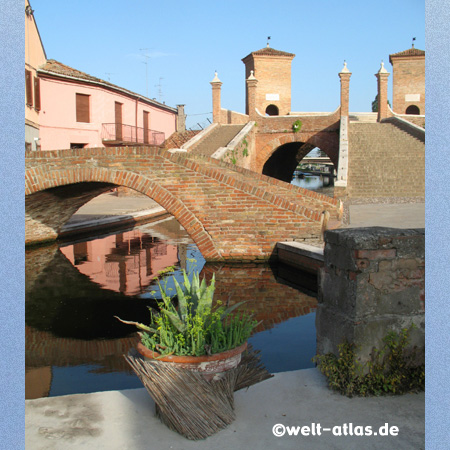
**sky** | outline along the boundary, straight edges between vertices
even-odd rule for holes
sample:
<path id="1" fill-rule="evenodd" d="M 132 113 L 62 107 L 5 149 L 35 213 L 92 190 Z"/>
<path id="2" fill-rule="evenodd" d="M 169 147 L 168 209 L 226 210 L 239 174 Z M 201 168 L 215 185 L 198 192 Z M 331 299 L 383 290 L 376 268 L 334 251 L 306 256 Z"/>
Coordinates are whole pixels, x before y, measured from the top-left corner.
<path id="1" fill-rule="evenodd" d="M 392 72 L 388 55 L 409 49 L 415 36 L 415 48 L 425 50 L 425 0 L 381 0 L 370 2 L 358 0 L 337 1 L 333 0 L 224 1 L 220 2 L 199 0 L 183 1 L 145 0 L 83 0 L 71 1 L 49 0 L 30 0 L 47 57 L 140 94 L 165 102 L 169 107 L 184 103 L 189 127 L 211 116 L 212 106 L 211 81 L 216 70 L 222 83 L 222 107 L 245 113 L 245 74 L 242 59 L 250 53 L 265 47 L 270 36 L 270 47 L 296 54 L 292 64 L 292 111 L 333 111 L 339 106 L 340 92 L 339 74 L 345 59 L 352 74 L 350 84 L 350 111 L 357 112 L 369 111 L 376 94 L 376 74 L 383 60 L 388 71 Z M 390 93 L 393 87 L 390 75 Z"/>

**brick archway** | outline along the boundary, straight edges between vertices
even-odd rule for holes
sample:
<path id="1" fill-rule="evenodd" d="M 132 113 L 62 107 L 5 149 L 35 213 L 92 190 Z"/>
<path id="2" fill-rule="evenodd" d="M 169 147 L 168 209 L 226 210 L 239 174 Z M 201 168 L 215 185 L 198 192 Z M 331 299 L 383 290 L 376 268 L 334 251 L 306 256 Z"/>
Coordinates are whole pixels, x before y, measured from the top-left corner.
<path id="1" fill-rule="evenodd" d="M 296 143 L 300 145 L 309 144 L 311 148 L 318 147 L 326 153 L 333 163 L 337 170 L 339 151 L 339 133 L 321 132 L 313 135 L 309 133 L 273 133 L 269 141 L 266 137 L 266 142 L 258 152 L 257 159 L 254 170 L 260 173 L 263 173 L 263 167 L 272 155 L 281 147 Z"/>
<path id="2" fill-rule="evenodd" d="M 29 195 L 46 190 L 70 185 L 74 187 L 75 196 L 77 187 L 85 183 L 96 182 L 107 183 L 106 191 L 113 185 L 131 188 L 147 196 L 156 202 L 172 215 L 183 226 L 194 241 L 204 257 L 212 259 L 222 259 L 211 238 L 204 229 L 199 219 L 178 199 L 169 191 L 147 177 L 129 171 L 121 170 L 112 172 L 106 169 L 96 168 L 70 168 L 63 171 L 53 170 L 51 166 L 41 166 L 35 185 L 30 182 L 30 174 L 26 171 L 26 194 Z M 60 221 L 54 217 L 56 224 L 54 231 L 56 235 L 67 220 L 67 217 L 62 216 Z M 78 204 L 76 208 L 69 217 L 82 205 Z M 90 198 L 82 203 L 83 204 L 90 200 Z"/>
<path id="3" fill-rule="evenodd" d="M 329 210 L 331 214 L 339 214 L 340 205 L 338 201 L 325 196 L 312 195 L 309 191 L 206 157 L 192 157 L 186 154 L 169 152 L 163 149 L 146 147 L 120 147 L 114 148 L 64 150 L 41 152 L 26 152 L 26 238 L 28 243 L 55 240 L 62 226 L 81 205 L 113 186 L 124 186 L 135 190 L 153 199 L 175 217 L 191 236 L 207 261 L 264 261 L 276 256 L 276 243 L 281 241 L 320 237 L 323 210 Z"/>

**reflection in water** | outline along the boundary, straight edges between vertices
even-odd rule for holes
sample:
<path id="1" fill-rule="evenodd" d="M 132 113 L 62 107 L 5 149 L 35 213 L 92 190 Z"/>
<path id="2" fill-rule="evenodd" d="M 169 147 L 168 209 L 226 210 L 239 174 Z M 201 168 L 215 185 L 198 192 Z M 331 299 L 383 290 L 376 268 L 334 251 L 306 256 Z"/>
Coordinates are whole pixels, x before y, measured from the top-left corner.
<path id="1" fill-rule="evenodd" d="M 216 281 L 216 298 L 232 304 L 246 299 L 245 307 L 254 313 L 257 320 L 262 322 L 251 340 L 254 347 L 262 351 L 262 359 L 269 371 L 274 372 L 312 367 L 311 359 L 315 351 L 315 334 L 314 321 L 316 301 L 315 296 L 277 282 L 276 269 L 272 270 L 269 266 L 252 264 L 230 266 L 223 264 L 206 265 L 199 251 L 176 221 L 170 220 L 137 228 L 130 231 L 61 247 L 55 245 L 27 251 L 26 262 L 26 398 L 141 387 L 140 382 L 122 357 L 138 340 L 134 327 L 126 325 L 114 319 L 115 315 L 129 320 L 146 319 L 149 306 L 156 305 L 151 292 L 155 290 L 155 275 L 168 266 L 175 266 L 175 276 L 179 278 L 182 269 L 189 265 L 189 261 L 196 260 L 197 270 L 209 280 L 215 273 Z"/>
<path id="2" fill-rule="evenodd" d="M 302 177 L 294 176 L 291 182 L 291 184 L 307 189 L 321 193 L 333 197 L 334 193 L 334 179 L 328 176 L 324 175 L 311 175 L 305 174 Z"/>

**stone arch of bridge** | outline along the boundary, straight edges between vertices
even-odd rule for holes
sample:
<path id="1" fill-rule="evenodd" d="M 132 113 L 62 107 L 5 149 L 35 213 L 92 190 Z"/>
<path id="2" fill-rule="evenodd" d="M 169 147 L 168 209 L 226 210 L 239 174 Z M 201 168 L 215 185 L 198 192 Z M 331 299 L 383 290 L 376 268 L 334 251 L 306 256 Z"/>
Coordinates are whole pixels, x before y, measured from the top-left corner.
<path id="1" fill-rule="evenodd" d="M 289 183 L 292 180 L 293 174 L 298 164 L 310 151 L 316 147 L 325 152 L 332 161 L 337 171 L 339 147 L 338 135 L 335 133 L 328 133 L 322 136 L 316 135 L 311 137 L 298 135 L 290 133 L 275 138 L 268 142 L 261 150 L 258 155 L 259 165 L 255 170 L 267 175 Z"/>
<path id="2" fill-rule="evenodd" d="M 209 234 L 207 233 L 198 217 L 179 199 L 166 189 L 148 177 L 141 174 L 126 170 L 111 170 L 104 168 L 67 168 L 63 171 L 57 169 L 53 170 L 51 165 L 40 166 L 38 180 L 32 181 L 34 176 L 26 171 L 26 220 L 32 220 L 36 226 L 41 225 L 46 228 L 54 231 L 53 239 L 57 237 L 59 232 L 64 224 L 76 210 L 89 200 L 113 186 L 122 186 L 130 188 L 147 196 L 156 202 L 175 218 L 185 229 L 197 246 L 202 254 L 206 258 L 218 260 L 222 258 Z M 77 197 L 77 191 L 87 183 L 102 184 L 107 187 L 100 188 L 99 192 L 80 202 L 69 217 L 61 213 L 59 217 L 55 212 L 64 209 L 62 203 L 60 208 L 48 208 L 48 202 L 62 202 L 61 197 L 67 202 L 67 194 L 63 195 L 57 192 L 58 188 L 70 185 L 73 197 Z M 47 204 L 42 209 L 32 200 L 36 195 L 44 192 L 48 194 Z M 48 215 L 44 209 L 48 211 Z"/>

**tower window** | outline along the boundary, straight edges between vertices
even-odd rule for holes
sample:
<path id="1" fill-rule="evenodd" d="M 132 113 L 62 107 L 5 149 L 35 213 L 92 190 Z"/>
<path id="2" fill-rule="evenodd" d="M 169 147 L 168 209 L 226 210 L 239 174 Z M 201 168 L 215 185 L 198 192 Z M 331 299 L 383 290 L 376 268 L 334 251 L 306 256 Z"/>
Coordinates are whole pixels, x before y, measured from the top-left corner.
<path id="1" fill-rule="evenodd" d="M 411 105 L 409 106 L 408 106 L 405 112 L 406 114 L 411 115 L 419 115 L 420 113 L 420 109 L 415 105 Z"/>
<path id="2" fill-rule="evenodd" d="M 269 116 L 278 116 L 279 114 L 279 110 L 277 106 L 272 104 L 266 108 L 265 114 Z"/>

